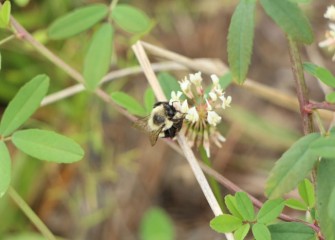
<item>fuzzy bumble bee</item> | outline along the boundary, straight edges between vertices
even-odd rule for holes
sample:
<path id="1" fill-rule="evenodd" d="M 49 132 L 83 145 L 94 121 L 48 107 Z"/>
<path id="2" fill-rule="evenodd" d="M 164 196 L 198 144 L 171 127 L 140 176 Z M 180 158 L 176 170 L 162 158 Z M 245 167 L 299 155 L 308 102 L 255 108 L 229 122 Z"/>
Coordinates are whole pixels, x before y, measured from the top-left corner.
<path id="1" fill-rule="evenodd" d="M 148 133 L 151 145 L 154 146 L 157 141 L 158 137 L 165 138 L 174 138 L 179 131 L 182 127 L 183 122 L 184 118 L 184 114 L 180 113 L 173 105 L 168 102 L 159 102 L 155 103 L 151 112 L 147 117 L 142 118 L 138 120 L 134 123 L 134 127 L 135 127 L 147 133 Z"/>

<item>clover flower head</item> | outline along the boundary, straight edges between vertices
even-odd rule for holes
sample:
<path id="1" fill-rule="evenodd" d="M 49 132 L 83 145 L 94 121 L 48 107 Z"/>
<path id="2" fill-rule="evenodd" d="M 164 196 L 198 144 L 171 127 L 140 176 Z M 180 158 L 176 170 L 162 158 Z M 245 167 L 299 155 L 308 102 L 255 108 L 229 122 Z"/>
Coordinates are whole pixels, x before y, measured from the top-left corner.
<path id="1" fill-rule="evenodd" d="M 208 156 L 210 155 L 210 142 L 212 142 L 219 147 L 221 147 L 221 143 L 225 141 L 225 139 L 216 129 L 217 125 L 221 122 L 222 118 L 220 114 L 223 110 L 230 106 L 232 99 L 230 95 L 226 97 L 224 91 L 221 86 L 218 77 L 214 74 L 210 76 L 211 82 L 210 91 L 206 95 L 202 85 L 203 79 L 200 72 L 193 74 L 189 74 L 189 79 L 186 77 L 179 82 L 182 92 L 172 92 L 170 102 L 178 101 L 179 105 L 177 109 L 184 117 L 184 125 L 183 130 L 189 142 L 190 146 L 196 146 L 198 147 L 203 146 Z M 180 102 L 180 97 L 185 95 L 186 99 Z"/>

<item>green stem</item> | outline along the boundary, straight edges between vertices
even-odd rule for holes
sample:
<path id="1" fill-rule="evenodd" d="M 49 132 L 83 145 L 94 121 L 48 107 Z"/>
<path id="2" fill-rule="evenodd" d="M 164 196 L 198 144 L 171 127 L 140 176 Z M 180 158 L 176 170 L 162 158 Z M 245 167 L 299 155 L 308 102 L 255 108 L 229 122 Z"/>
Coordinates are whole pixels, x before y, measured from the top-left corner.
<path id="1" fill-rule="evenodd" d="M 11 40 L 15 38 L 15 37 L 14 33 L 13 35 L 11 35 L 7 37 L 0 41 L 0 45 L 2 45 Z"/>
<path id="2" fill-rule="evenodd" d="M 56 240 L 56 238 L 53 234 L 48 228 L 36 214 L 26 202 L 22 198 L 16 191 L 13 187 L 10 187 L 8 191 L 9 195 L 12 199 L 19 207 L 29 219 L 36 227 L 42 234 L 46 239 L 51 240 Z"/>
<path id="3" fill-rule="evenodd" d="M 302 119 L 303 131 L 305 135 L 306 135 L 313 132 L 314 131 L 313 126 L 313 122 L 312 113 L 306 110 L 306 107 L 309 103 L 308 89 L 305 80 L 304 75 L 303 68 L 298 47 L 296 42 L 288 36 L 289 48 L 290 58 L 294 77 L 296 85 L 297 96 L 298 98 L 300 108 L 300 112 Z"/>
<path id="4" fill-rule="evenodd" d="M 318 127 L 321 134 L 321 135 L 325 136 L 323 135 L 326 135 L 326 131 L 322 123 L 322 121 L 320 117 L 319 112 L 317 110 L 313 110 L 313 113 L 315 117 L 314 119 L 316 120 L 316 123 Z"/>
<path id="5" fill-rule="evenodd" d="M 225 209 L 224 203 L 222 195 L 220 188 L 220 186 L 213 176 L 209 176 L 208 179 L 210 185 L 213 191 L 214 195 L 218 202 L 221 208 L 221 209 Z M 207 166 L 211 168 L 211 163 L 209 159 L 203 146 L 201 145 L 199 148 L 199 152 L 201 157 L 203 161 Z"/>

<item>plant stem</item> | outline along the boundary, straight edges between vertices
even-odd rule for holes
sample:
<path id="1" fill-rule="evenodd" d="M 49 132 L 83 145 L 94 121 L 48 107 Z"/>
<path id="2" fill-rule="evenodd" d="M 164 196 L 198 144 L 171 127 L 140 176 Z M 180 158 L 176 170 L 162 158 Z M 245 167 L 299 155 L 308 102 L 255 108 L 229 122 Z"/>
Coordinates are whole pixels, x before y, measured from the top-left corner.
<path id="1" fill-rule="evenodd" d="M 316 120 L 317 125 L 319 128 L 319 132 L 320 130 L 321 135 L 325 135 L 326 133 L 326 131 L 322 123 L 321 119 L 317 110 L 313 110 L 314 115 Z"/>
<path id="2" fill-rule="evenodd" d="M 44 56 L 65 72 L 74 79 L 78 81 L 80 83 L 84 83 L 84 80 L 81 74 L 73 68 L 67 64 L 61 59 L 50 51 L 50 50 L 33 38 L 30 33 L 28 33 L 12 16 L 10 21 L 14 29 L 18 34 L 19 37 L 27 41 L 28 42 L 35 48 Z"/>
<path id="3" fill-rule="evenodd" d="M 0 45 L 2 45 L 7 42 L 15 38 L 15 37 L 14 33 L 13 35 L 11 35 L 0 41 Z"/>
<path id="4" fill-rule="evenodd" d="M 42 234 L 46 239 L 51 240 L 56 240 L 56 238 L 53 234 L 48 228 L 36 214 L 30 207 L 22 198 L 16 191 L 13 187 L 10 187 L 8 190 L 9 195 L 12 199 L 19 207 Z"/>
<path id="5" fill-rule="evenodd" d="M 288 37 L 289 47 L 290 58 L 292 66 L 292 69 L 296 85 L 297 96 L 299 102 L 300 112 L 302 119 L 302 123 L 304 135 L 306 135 L 313 132 L 314 131 L 313 126 L 313 120 L 311 112 L 307 111 L 306 112 L 306 107 L 309 103 L 308 89 L 305 81 L 302 64 L 297 44 L 292 38 Z"/>
<path id="6" fill-rule="evenodd" d="M 310 111 L 314 110 L 315 109 L 323 109 L 328 110 L 334 112 L 335 112 L 335 104 L 330 103 L 326 102 L 311 102 L 305 106 L 305 110 Z"/>
<path id="7" fill-rule="evenodd" d="M 209 174 L 208 179 L 209 183 L 211 187 L 213 190 L 215 196 L 222 210 L 223 208 L 224 210 L 224 203 L 222 195 L 219 184 L 218 183 L 215 179 L 215 178 L 210 175 Z M 206 152 L 203 146 L 200 146 L 199 148 L 199 152 L 201 157 L 203 161 L 207 166 L 211 168 L 211 164 L 210 160 L 207 156 Z"/>

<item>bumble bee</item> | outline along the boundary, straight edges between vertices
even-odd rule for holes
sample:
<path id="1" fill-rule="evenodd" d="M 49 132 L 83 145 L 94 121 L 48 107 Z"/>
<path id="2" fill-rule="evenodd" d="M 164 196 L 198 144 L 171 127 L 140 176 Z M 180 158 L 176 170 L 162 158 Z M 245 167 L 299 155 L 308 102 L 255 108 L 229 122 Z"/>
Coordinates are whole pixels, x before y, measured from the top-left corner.
<path id="1" fill-rule="evenodd" d="M 173 138 L 179 132 L 181 128 L 183 123 L 184 115 L 177 111 L 175 107 L 167 102 L 158 102 L 154 104 L 154 105 L 150 115 L 138 120 L 134 123 L 134 127 L 139 129 L 148 133 L 151 145 L 154 146 L 157 141 L 158 137 L 165 138 Z"/>

